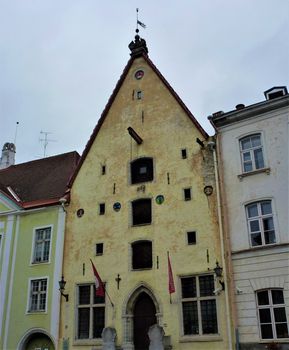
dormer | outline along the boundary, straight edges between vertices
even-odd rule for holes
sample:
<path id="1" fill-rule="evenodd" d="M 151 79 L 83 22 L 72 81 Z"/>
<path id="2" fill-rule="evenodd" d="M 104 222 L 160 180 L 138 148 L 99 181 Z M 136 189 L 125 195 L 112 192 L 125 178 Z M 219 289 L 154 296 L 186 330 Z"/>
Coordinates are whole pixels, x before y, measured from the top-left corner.
<path id="1" fill-rule="evenodd" d="M 276 87 L 273 87 L 270 89 L 264 92 L 264 93 L 266 100 L 271 100 L 279 97 L 284 96 L 288 94 L 287 87 L 285 86 L 280 86 Z"/>

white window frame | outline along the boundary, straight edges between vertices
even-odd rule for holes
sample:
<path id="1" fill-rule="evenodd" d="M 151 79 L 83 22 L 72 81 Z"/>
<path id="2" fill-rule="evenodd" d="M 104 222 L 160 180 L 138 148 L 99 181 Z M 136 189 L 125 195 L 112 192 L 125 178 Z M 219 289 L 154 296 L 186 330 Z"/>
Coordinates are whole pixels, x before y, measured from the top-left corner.
<path id="1" fill-rule="evenodd" d="M 255 248 L 260 247 L 264 247 L 277 244 L 276 220 L 276 215 L 275 217 L 273 207 L 273 203 L 272 199 L 268 198 L 263 198 L 265 199 L 261 199 L 250 202 L 245 204 L 246 219 L 247 223 L 249 237 L 249 241 L 250 247 Z M 272 217 L 275 238 L 275 242 L 271 243 L 265 243 L 265 232 L 263 223 L 263 219 L 269 218 Z M 259 231 L 255 231 L 256 233 L 260 231 L 261 238 L 262 244 L 260 245 L 254 245 L 253 246 L 251 237 L 254 233 L 254 231 L 251 231 L 250 224 L 253 221 L 258 221 L 259 225 Z M 261 211 L 261 203 L 263 203 L 264 202 L 270 202 L 271 208 L 271 213 L 269 214 L 265 214 L 263 215 Z M 248 207 L 254 204 L 258 205 L 257 206 L 258 216 L 253 217 L 249 217 L 248 211 Z"/>
<path id="2" fill-rule="evenodd" d="M 43 264 L 47 264 L 50 263 L 51 259 L 51 249 L 52 245 L 53 229 L 53 225 L 44 225 L 46 226 L 36 227 L 33 230 L 32 249 L 31 261 L 31 265 Z M 43 259 L 44 247 L 42 248 L 42 253 L 41 261 L 37 261 L 35 260 L 36 248 L 36 241 L 37 231 L 47 229 L 50 228 L 50 235 L 49 254 L 48 259 L 44 261 L 42 259 Z M 43 245 L 44 246 L 44 242 Z"/>
<path id="3" fill-rule="evenodd" d="M 261 170 L 266 168 L 266 163 L 264 145 L 264 141 L 263 143 L 264 138 L 262 132 L 258 131 L 256 131 L 256 132 L 245 135 L 244 135 L 238 139 L 239 143 L 240 156 L 241 160 L 241 165 L 242 173 L 246 174 L 252 172 Z M 253 137 L 254 136 L 259 136 L 261 145 L 242 150 L 242 141 L 247 138 Z M 263 164 L 264 162 L 263 167 L 257 168 L 256 167 L 256 161 L 254 153 L 254 151 L 258 149 L 262 149 Z M 244 164 L 247 163 L 244 161 L 243 154 L 246 153 L 250 153 L 250 157 L 252 165 L 252 169 L 246 171 L 245 168 Z"/>
<path id="4" fill-rule="evenodd" d="M 30 278 L 28 282 L 28 286 L 27 305 L 27 309 L 26 313 L 28 314 L 41 313 L 47 313 L 48 301 L 49 280 L 49 279 L 48 275 L 43 277 L 31 278 Z M 45 309 L 42 309 L 44 310 L 38 308 L 33 310 L 31 309 L 32 293 L 32 282 L 37 281 L 44 281 L 42 280 L 46 280 L 46 288 L 45 293 L 37 292 L 38 294 L 38 299 L 40 295 L 41 294 L 45 294 Z M 39 301 L 37 303 L 39 306 Z"/>
<path id="5" fill-rule="evenodd" d="M 285 315 L 287 315 L 286 312 L 286 306 L 285 302 L 284 289 L 280 288 L 267 288 L 269 289 L 257 290 L 255 294 L 256 302 L 257 314 L 258 320 L 258 324 L 260 340 L 264 341 L 277 340 L 288 340 L 289 337 L 285 338 L 279 338 L 277 337 L 276 328 L 276 323 L 285 323 L 283 322 L 276 322 L 275 319 L 274 312 L 274 308 L 284 308 L 285 310 Z M 259 310 L 261 310 L 262 309 L 270 309 L 271 323 L 266 323 L 271 325 L 272 327 L 273 338 L 262 338 L 261 325 Z M 272 295 L 272 290 L 277 290 L 282 291 L 283 295 L 284 303 L 282 304 L 273 304 Z M 267 305 L 259 305 L 258 302 L 258 292 L 263 292 L 265 291 L 269 292 L 268 293 L 269 299 L 269 304 Z M 286 318 L 287 328 L 289 330 L 288 318 L 287 320 Z"/>
<path id="6" fill-rule="evenodd" d="M 106 303 L 106 297 L 104 303 L 100 303 L 96 304 L 93 303 L 94 298 L 93 294 L 94 290 L 93 286 L 96 285 L 93 283 L 80 283 L 76 285 L 76 297 L 75 318 L 75 340 L 79 343 L 83 342 L 100 340 L 102 338 L 93 338 L 93 309 L 96 308 L 104 308 L 104 328 L 106 324 L 106 310 L 107 312 Z M 78 314 L 78 310 L 81 308 L 89 308 L 89 316 L 90 314 L 89 321 L 89 337 L 87 338 L 79 338 L 78 335 L 79 331 L 78 326 L 79 317 Z M 79 287 L 81 287 L 82 286 L 90 286 L 90 303 L 88 304 L 79 304 Z"/>
<path id="7" fill-rule="evenodd" d="M 200 290 L 199 277 L 212 276 L 214 280 L 214 291 L 216 288 L 216 283 L 214 275 L 212 273 L 208 274 L 204 273 L 205 274 L 191 275 L 185 275 L 179 277 L 180 292 L 181 293 L 180 298 L 181 317 L 182 337 L 187 338 L 210 338 L 215 337 L 220 335 L 220 327 L 218 307 L 217 299 L 216 295 L 204 296 L 200 296 Z M 215 300 L 216 311 L 217 329 L 217 333 L 203 333 L 202 325 L 201 304 L 202 300 Z M 183 302 L 190 302 L 193 301 L 197 301 L 198 324 L 199 334 L 185 334 L 184 330 L 183 307 Z M 182 279 L 186 278 L 196 278 L 196 290 L 197 294 L 196 297 L 183 298 L 182 291 Z"/>
<path id="8" fill-rule="evenodd" d="M 2 233 L 0 233 L 0 261 L 1 259 L 2 252 L 2 248 L 4 241 L 4 234 Z"/>

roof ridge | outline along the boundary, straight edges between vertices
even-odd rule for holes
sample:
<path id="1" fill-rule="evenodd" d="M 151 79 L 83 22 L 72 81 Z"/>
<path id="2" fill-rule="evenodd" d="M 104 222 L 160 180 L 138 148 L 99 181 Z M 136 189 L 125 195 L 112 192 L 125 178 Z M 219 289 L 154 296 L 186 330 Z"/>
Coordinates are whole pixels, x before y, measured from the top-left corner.
<path id="1" fill-rule="evenodd" d="M 10 169 L 15 168 L 25 164 L 26 165 L 30 163 L 34 163 L 43 161 L 53 159 L 51 158 L 55 158 L 63 156 L 70 154 L 74 154 L 75 155 L 79 153 L 76 151 L 69 151 L 71 152 L 67 152 L 51 156 L 32 160 L 30 161 L 20 163 L 12 165 L 6 168 L 0 169 L 0 173 L 5 171 L 12 170 Z"/>

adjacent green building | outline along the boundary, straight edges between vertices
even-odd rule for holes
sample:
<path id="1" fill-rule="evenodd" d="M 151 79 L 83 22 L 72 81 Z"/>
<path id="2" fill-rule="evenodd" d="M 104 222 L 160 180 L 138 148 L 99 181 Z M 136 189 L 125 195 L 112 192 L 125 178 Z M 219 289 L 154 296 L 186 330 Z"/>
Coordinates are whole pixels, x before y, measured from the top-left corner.
<path id="1" fill-rule="evenodd" d="M 65 193 L 67 183 L 79 159 L 79 155 L 75 151 L 56 156 L 11 166 L 5 169 L 0 170 L 0 349 L 54 349 L 58 339 L 60 296 L 58 282 L 61 278 L 65 220 L 66 216 L 65 205 L 70 199 Z"/>

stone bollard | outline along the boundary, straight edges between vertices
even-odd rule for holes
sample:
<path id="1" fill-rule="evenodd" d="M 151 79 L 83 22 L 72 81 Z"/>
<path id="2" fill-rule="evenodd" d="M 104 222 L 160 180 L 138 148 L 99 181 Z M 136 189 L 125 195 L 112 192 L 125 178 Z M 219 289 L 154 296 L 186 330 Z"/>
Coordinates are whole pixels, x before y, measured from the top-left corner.
<path id="1" fill-rule="evenodd" d="M 149 350 L 164 350 L 163 337 L 164 339 L 164 331 L 162 327 L 156 324 L 155 324 L 149 328 L 148 334 L 150 341 Z"/>
<path id="2" fill-rule="evenodd" d="M 114 328 L 110 327 L 107 327 L 103 329 L 102 334 L 103 347 L 101 348 L 104 350 L 114 350 L 116 349 L 115 345 L 116 331 Z"/>

